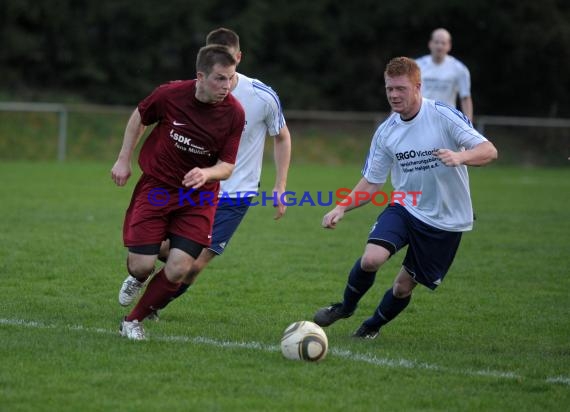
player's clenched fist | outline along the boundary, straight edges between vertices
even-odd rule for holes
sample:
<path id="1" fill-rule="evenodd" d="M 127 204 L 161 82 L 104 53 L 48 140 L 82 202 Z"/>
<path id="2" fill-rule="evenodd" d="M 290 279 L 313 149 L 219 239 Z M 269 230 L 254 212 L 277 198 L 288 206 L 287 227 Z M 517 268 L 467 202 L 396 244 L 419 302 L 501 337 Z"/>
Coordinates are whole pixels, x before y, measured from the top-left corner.
<path id="1" fill-rule="evenodd" d="M 333 229 L 335 228 L 337 223 L 344 217 L 344 210 L 337 208 L 335 208 L 324 216 L 322 221 L 322 225 L 324 228 Z"/>

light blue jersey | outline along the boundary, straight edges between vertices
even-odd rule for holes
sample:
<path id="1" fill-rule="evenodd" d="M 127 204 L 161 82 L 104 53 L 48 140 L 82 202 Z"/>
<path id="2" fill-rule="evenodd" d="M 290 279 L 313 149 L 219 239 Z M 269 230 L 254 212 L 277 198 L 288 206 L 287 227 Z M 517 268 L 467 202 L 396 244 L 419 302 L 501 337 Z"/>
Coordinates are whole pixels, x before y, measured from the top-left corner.
<path id="1" fill-rule="evenodd" d="M 466 231 L 472 229 L 473 215 L 470 194 L 467 166 L 448 167 L 443 164 L 432 154 L 434 150 L 443 148 L 455 151 L 470 149 L 488 140 L 474 129 L 470 121 L 459 111 L 445 104 L 424 98 L 419 113 L 410 121 L 403 121 L 398 113 L 392 113 L 388 119 L 381 124 L 375 132 L 367 159 L 362 171 L 363 177 L 371 183 L 385 183 L 390 172 L 394 190 L 404 192 L 421 192 L 414 206 L 412 196 L 407 196 L 404 200 L 404 205 L 411 215 L 429 225 L 446 231 Z"/>
<path id="2" fill-rule="evenodd" d="M 245 127 L 241 138 L 234 170 L 230 178 L 221 182 L 221 192 L 227 197 L 241 197 L 247 192 L 257 192 L 258 190 L 261 172 L 265 139 L 267 135 L 276 136 L 285 125 L 285 121 L 278 96 L 271 88 L 260 81 L 238 73 L 238 83 L 232 94 L 243 106 L 245 113 Z"/>
<path id="3" fill-rule="evenodd" d="M 471 94 L 470 90 L 471 86 L 470 73 L 467 67 L 460 61 L 452 56 L 447 55 L 441 63 L 435 63 L 431 55 L 419 57 L 416 61 L 421 70 L 422 86 L 422 95 L 426 98 L 443 102 L 455 108 L 458 94 L 460 98 L 469 97 Z"/>

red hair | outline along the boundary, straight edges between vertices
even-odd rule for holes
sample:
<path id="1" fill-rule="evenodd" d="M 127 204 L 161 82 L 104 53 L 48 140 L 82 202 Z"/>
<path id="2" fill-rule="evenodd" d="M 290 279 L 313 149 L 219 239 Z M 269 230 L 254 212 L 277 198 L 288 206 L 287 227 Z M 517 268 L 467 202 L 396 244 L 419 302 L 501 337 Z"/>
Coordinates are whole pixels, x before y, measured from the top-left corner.
<path id="1" fill-rule="evenodd" d="M 396 57 L 391 59 L 387 65 L 384 74 L 385 77 L 407 76 L 413 84 L 421 83 L 421 73 L 420 69 L 415 60 L 411 59 L 407 57 Z"/>

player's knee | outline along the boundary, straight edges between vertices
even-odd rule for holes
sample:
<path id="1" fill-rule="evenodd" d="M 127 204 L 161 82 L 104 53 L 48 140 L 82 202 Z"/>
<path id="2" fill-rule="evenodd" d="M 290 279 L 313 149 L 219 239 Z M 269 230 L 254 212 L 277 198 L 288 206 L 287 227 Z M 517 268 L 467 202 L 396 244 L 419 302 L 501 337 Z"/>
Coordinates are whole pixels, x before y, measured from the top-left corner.
<path id="1" fill-rule="evenodd" d="M 154 262 L 146 259 L 142 259 L 130 258 L 127 263 L 127 267 L 129 274 L 139 279 L 146 279 L 151 275 L 154 270 Z"/>
<path id="2" fill-rule="evenodd" d="M 361 267 L 363 271 L 370 272 L 375 272 L 386 262 L 387 258 L 381 255 L 368 253 L 365 253 L 361 259 Z"/>
<path id="3" fill-rule="evenodd" d="M 411 283 L 407 281 L 398 281 L 398 280 L 394 283 L 393 288 L 393 294 L 395 298 L 401 299 L 405 298 L 411 295 L 415 284 Z"/>
<path id="4" fill-rule="evenodd" d="M 189 274 L 190 277 L 194 277 L 198 276 L 199 272 L 200 274 L 206 266 L 208 262 L 203 262 L 202 260 L 198 259 L 192 264 Z"/>
<path id="5" fill-rule="evenodd" d="M 165 273 L 168 279 L 172 282 L 181 282 L 190 271 L 192 266 L 192 262 L 184 260 L 168 260 L 165 269 Z"/>

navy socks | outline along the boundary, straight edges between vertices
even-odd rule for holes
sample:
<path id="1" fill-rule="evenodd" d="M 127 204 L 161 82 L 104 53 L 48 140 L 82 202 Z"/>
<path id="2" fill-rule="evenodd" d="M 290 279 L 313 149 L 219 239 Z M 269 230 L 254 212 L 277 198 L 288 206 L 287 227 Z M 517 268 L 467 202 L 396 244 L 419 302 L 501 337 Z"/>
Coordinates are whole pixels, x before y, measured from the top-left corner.
<path id="1" fill-rule="evenodd" d="M 411 299 L 411 295 L 405 298 L 396 298 L 393 294 L 392 287 L 386 291 L 386 293 L 372 316 L 363 323 L 369 327 L 378 328 L 386 324 L 393 319 L 407 307 Z"/>
<path id="2" fill-rule="evenodd" d="M 361 269 L 361 257 L 355 263 L 349 274 L 348 281 L 344 293 L 343 310 L 349 313 L 353 312 L 356 308 L 359 301 L 375 282 L 376 272 L 367 272 Z"/>

